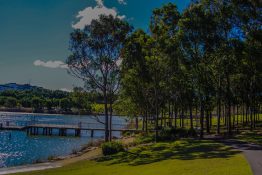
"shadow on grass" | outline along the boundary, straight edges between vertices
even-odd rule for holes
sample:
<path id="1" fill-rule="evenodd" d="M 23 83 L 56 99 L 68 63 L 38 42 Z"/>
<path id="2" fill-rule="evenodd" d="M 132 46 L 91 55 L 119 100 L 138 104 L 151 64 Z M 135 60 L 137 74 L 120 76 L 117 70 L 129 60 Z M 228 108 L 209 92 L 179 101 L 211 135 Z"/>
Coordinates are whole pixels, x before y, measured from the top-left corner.
<path id="1" fill-rule="evenodd" d="M 235 150 L 220 143 L 216 143 L 211 141 L 187 140 L 180 140 L 182 141 L 169 142 L 165 142 L 144 146 L 140 146 L 132 149 L 126 152 L 122 152 L 112 156 L 108 156 L 101 158 L 96 161 L 101 162 L 105 162 L 107 161 L 109 165 L 114 164 L 126 163 L 134 166 L 152 163 L 164 160 L 171 159 L 189 160 L 205 158 L 228 158 L 240 152 Z"/>
<path id="2" fill-rule="evenodd" d="M 262 129 L 254 131 L 252 131 L 254 132 L 250 131 L 243 132 L 235 137 L 235 138 L 240 140 L 243 141 L 257 144 L 261 146 L 262 146 Z"/>

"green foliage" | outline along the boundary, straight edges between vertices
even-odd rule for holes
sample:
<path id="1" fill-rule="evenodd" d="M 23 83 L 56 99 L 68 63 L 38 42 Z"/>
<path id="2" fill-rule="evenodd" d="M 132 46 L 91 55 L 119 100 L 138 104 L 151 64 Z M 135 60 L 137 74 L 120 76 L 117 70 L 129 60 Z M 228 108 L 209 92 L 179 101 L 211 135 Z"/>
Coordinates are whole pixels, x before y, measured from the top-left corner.
<path id="1" fill-rule="evenodd" d="M 32 106 L 35 112 L 41 112 L 42 108 L 43 108 L 43 100 L 41 98 L 37 97 L 33 97 L 31 101 Z"/>
<path id="2" fill-rule="evenodd" d="M 175 129 L 176 128 L 165 128 L 161 130 L 159 134 L 159 139 L 162 140 L 174 140 L 180 138 L 197 137 L 197 133 L 196 130 L 192 129 L 183 128 L 179 128 Z"/>
<path id="3" fill-rule="evenodd" d="M 27 107 L 25 108 L 30 107 L 32 106 L 32 102 L 31 102 L 30 98 L 26 97 L 23 97 L 20 101 L 20 102 L 22 106 L 23 107 Z"/>
<path id="4" fill-rule="evenodd" d="M 262 131 L 260 130 L 256 130 L 254 131 L 243 131 L 239 134 L 236 135 L 236 139 L 246 142 L 255 144 L 260 145 L 262 146 Z"/>
<path id="5" fill-rule="evenodd" d="M 91 111 L 91 106 L 89 97 L 89 93 L 85 92 L 84 89 L 80 88 L 76 88 L 76 86 L 73 91 L 70 95 L 70 97 L 72 102 L 72 106 L 77 109 L 81 112 L 81 110 L 85 111 L 90 113 Z"/>
<path id="6" fill-rule="evenodd" d="M 111 155 L 121 152 L 125 150 L 123 144 L 120 142 L 115 141 L 111 142 L 104 143 L 100 146 L 102 147 L 102 151 L 103 155 Z"/>
<path id="7" fill-rule="evenodd" d="M 235 123 L 232 122 L 232 109 L 239 105 L 245 111 L 250 119 L 245 122 L 253 129 L 258 122 L 256 117 L 252 116 L 253 110 L 257 115 L 261 110 L 261 83 L 262 79 L 261 44 L 261 21 L 262 17 L 261 4 L 252 1 L 243 1 L 223 0 L 219 1 L 203 0 L 193 2 L 181 14 L 177 9 L 176 5 L 172 3 L 165 4 L 161 7 L 154 10 L 151 17 L 150 26 L 151 32 L 147 33 L 141 30 L 136 30 L 127 40 L 123 49 L 122 54 L 123 59 L 121 68 L 122 78 L 122 101 L 129 101 L 136 110 L 129 111 L 135 116 L 140 113 L 140 116 L 153 118 L 153 124 L 155 128 L 161 128 L 159 118 L 165 118 L 166 114 L 161 114 L 162 111 L 168 114 L 170 118 L 174 119 L 174 113 L 180 113 L 179 117 L 183 123 L 185 119 L 184 114 L 190 110 L 191 115 L 194 108 L 199 109 L 200 115 L 200 136 L 203 137 L 204 131 L 210 133 L 210 120 L 207 115 L 217 110 L 221 120 L 222 109 L 225 105 L 226 118 L 223 122 L 227 127 L 228 133 L 232 132 Z M 194 130 L 188 131 L 178 131 L 182 137 L 190 135 L 195 137 L 196 133 Z M 220 133 L 220 120 L 218 122 L 217 133 Z M 193 128 L 193 120 L 190 120 L 191 126 Z M 163 135 L 169 134 L 163 130 Z M 225 123 L 228 119 L 229 123 Z"/>
<path id="8" fill-rule="evenodd" d="M 100 114 L 104 113 L 104 104 L 99 104 L 95 103 L 91 105 L 91 111 L 94 113 Z"/>
<path id="9" fill-rule="evenodd" d="M 136 145 L 148 143 L 151 143 L 155 141 L 155 138 L 153 134 L 148 134 L 144 133 L 146 134 L 142 134 L 137 137 L 136 137 L 135 141 L 134 141 Z"/>
<path id="10" fill-rule="evenodd" d="M 44 104 L 48 110 L 51 110 L 54 105 L 53 102 L 54 101 L 50 99 L 46 99 L 44 102 Z"/>
<path id="11" fill-rule="evenodd" d="M 16 98 L 14 97 L 7 97 L 5 100 L 4 105 L 7 107 L 12 108 L 17 107 L 18 102 Z"/>
<path id="12" fill-rule="evenodd" d="M 75 112 L 82 113 L 91 113 L 91 103 L 101 102 L 101 95 L 89 92 L 87 92 L 80 88 L 75 88 L 75 92 L 65 92 L 57 90 L 55 91 L 39 88 L 36 89 L 23 91 L 9 90 L 4 91 L 0 92 L 0 106 L 10 108 L 20 107 L 28 108 L 32 108 L 36 112 L 42 112 L 45 110 L 49 110 L 46 112 L 54 112 L 54 109 L 59 109 L 59 107 L 61 111 L 69 111 L 73 108 Z"/>
<path id="13" fill-rule="evenodd" d="M 137 105 L 129 98 L 122 97 L 122 99 L 120 96 L 119 100 L 116 101 L 113 105 L 113 109 L 117 114 L 130 117 L 131 118 L 136 117 L 134 116 L 139 116 L 139 112 L 137 108 Z"/>
<path id="14" fill-rule="evenodd" d="M 72 105 L 72 104 L 71 100 L 67 98 L 64 98 L 60 100 L 60 108 L 65 111 L 69 111 L 71 109 Z"/>

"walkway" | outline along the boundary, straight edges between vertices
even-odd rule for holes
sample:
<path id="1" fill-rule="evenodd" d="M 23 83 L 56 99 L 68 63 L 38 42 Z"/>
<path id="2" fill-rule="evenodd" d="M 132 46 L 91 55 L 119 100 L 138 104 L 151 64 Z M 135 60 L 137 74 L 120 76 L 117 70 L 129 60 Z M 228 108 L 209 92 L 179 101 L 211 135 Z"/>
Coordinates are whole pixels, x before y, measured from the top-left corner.
<path id="1" fill-rule="evenodd" d="M 242 151 L 246 158 L 249 163 L 254 175 L 262 175 L 262 146 L 257 145 L 240 141 L 231 139 L 227 140 L 219 140 L 226 145 L 231 146 L 234 148 L 239 150 Z"/>

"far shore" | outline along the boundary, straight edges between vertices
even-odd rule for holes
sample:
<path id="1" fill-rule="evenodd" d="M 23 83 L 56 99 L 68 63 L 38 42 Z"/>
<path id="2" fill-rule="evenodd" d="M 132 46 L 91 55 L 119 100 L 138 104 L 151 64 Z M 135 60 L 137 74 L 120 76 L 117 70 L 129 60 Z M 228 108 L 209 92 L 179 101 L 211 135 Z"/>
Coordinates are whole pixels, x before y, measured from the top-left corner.
<path id="1" fill-rule="evenodd" d="M 30 114 L 41 114 L 45 115 L 43 114 L 50 115 L 104 115 L 102 114 L 96 114 L 84 112 L 78 113 L 80 112 L 64 111 L 48 110 L 44 110 L 40 112 L 34 112 L 32 108 L 26 108 L 20 107 L 22 108 L 12 108 L 0 107 L 0 112 L 13 113 Z"/>
<path id="2" fill-rule="evenodd" d="M 38 115 L 51 115 L 55 116 L 60 115 L 75 115 L 79 116 L 84 115 L 91 115 L 95 116 L 104 115 L 104 113 L 82 113 L 80 114 L 76 112 L 61 112 L 63 113 L 57 112 L 58 113 L 51 112 L 51 113 L 47 111 L 48 112 L 36 112 L 25 110 L 17 110 L 20 108 L 14 108 L 16 109 L 12 108 L 13 109 L 9 108 L 7 111 L 6 108 L 1 108 L 0 106 L 0 114 L 3 113 L 8 113 L 6 114 L 11 113 L 22 114 L 35 115 L 33 114 Z M 113 114 L 115 116 L 123 116 L 125 115 Z"/>

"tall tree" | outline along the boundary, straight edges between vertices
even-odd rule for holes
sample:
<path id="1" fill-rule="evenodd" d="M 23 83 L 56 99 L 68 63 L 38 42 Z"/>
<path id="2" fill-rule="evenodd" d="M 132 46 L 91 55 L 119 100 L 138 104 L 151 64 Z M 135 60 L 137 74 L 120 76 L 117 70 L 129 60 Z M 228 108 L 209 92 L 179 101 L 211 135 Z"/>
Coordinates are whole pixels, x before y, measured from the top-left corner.
<path id="1" fill-rule="evenodd" d="M 119 68 L 121 60 L 121 50 L 125 41 L 132 29 L 128 23 L 112 16 L 113 15 L 108 16 L 102 15 L 97 20 L 93 20 L 90 25 L 88 25 L 82 30 L 75 30 L 72 34 L 71 32 L 70 47 L 71 55 L 68 57 L 67 62 L 69 68 L 69 72 L 73 75 L 85 81 L 86 86 L 88 90 L 92 90 L 98 92 L 102 94 L 104 98 L 105 118 L 105 141 L 109 141 L 109 132 L 109 102 L 112 101 L 111 97 L 118 91 L 119 87 L 119 75 L 120 71 Z"/>

